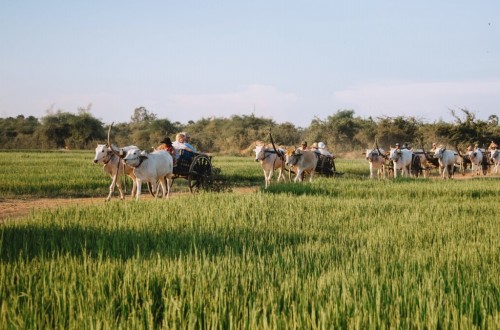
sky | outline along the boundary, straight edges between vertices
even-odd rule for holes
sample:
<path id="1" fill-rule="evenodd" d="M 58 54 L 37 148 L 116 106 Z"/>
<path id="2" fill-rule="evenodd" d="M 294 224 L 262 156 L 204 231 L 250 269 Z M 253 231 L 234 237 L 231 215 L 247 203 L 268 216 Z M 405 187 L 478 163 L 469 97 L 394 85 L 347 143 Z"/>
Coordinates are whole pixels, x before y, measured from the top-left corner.
<path id="1" fill-rule="evenodd" d="M 398 0 L 320 0 L 184 1 L 74 0 L 16 1 L 0 0 L 0 117 L 33 116 L 40 118 L 59 110 L 77 114 L 79 108 L 90 109 L 91 114 L 105 123 L 129 122 L 135 108 L 144 107 L 158 117 L 182 123 L 212 117 L 229 118 L 233 115 L 252 115 L 271 119 L 278 123 L 290 122 L 299 127 L 307 127 L 313 119 L 325 119 L 344 109 L 354 110 L 355 117 L 372 118 L 401 116 L 414 117 L 425 122 L 452 121 L 451 110 L 466 109 L 485 121 L 491 115 L 500 115 L 500 1 L 496 0 Z"/>

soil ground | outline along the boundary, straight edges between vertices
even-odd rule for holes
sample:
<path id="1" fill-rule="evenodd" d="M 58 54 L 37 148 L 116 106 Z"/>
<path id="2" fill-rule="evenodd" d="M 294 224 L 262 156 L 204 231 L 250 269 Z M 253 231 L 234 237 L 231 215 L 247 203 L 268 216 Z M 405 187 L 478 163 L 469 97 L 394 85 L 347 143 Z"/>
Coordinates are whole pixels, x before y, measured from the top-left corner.
<path id="1" fill-rule="evenodd" d="M 80 205 L 103 204 L 105 203 L 105 196 L 97 198 L 30 198 L 8 199 L 0 199 L 0 223 L 1 223 L 8 219 L 17 219 L 28 215 L 32 210 L 47 209 L 53 209 L 66 206 L 78 204 Z M 243 188 L 235 188 L 232 190 L 236 193 L 249 193 L 257 191 L 261 187 L 245 187 Z M 185 192 L 177 192 L 170 197 L 173 198 L 190 194 Z M 143 192 L 141 199 L 152 199 L 153 197 Z M 120 197 L 113 196 L 112 200 L 118 200 Z M 125 198 L 130 200 L 130 195 Z"/>

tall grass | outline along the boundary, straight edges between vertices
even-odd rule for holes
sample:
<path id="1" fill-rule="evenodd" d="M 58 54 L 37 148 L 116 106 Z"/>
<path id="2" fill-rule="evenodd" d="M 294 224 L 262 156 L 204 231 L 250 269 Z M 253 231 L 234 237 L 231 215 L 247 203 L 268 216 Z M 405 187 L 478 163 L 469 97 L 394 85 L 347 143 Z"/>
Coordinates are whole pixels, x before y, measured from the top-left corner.
<path id="1" fill-rule="evenodd" d="M 318 328 L 498 328 L 500 324 L 500 261 L 499 220 L 495 214 L 500 194 L 500 185 L 497 179 L 458 181 L 407 180 L 376 181 L 344 177 L 334 179 L 318 178 L 312 184 L 292 185 L 272 185 L 269 190 L 251 194 L 197 194 L 169 200 L 129 201 L 82 207 L 76 206 L 32 213 L 23 220 L 6 222 L 1 228 L 0 251 L 0 328 Z"/>

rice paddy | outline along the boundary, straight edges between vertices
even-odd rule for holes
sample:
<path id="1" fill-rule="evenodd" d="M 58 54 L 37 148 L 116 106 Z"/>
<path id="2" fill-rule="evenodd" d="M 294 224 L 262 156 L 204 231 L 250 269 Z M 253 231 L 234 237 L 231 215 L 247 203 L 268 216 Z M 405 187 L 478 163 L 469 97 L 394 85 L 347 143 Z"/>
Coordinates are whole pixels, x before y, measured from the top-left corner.
<path id="1" fill-rule="evenodd" d="M 202 328 L 240 329 L 367 328 L 500 328 L 500 221 L 497 210 L 500 193 L 500 177 L 490 177 L 470 180 L 390 179 L 381 181 L 368 179 L 368 166 L 362 160 L 338 160 L 336 168 L 346 174 L 336 178 L 317 177 L 311 184 L 274 184 L 265 191 L 261 189 L 254 193 L 203 193 L 179 196 L 168 200 L 118 201 L 117 192 L 111 202 L 94 205 L 71 205 L 54 209 L 34 211 L 24 218 L 4 222 L 0 227 L 0 328 Z M 0 152 L 0 192 L 4 198 L 106 196 L 110 182 L 98 166 L 90 163 L 94 155 L 89 152 L 47 153 Z M 252 158 L 214 157 L 214 163 L 233 185 L 264 186 L 261 170 Z M 188 188 L 176 181 L 178 192 Z"/>

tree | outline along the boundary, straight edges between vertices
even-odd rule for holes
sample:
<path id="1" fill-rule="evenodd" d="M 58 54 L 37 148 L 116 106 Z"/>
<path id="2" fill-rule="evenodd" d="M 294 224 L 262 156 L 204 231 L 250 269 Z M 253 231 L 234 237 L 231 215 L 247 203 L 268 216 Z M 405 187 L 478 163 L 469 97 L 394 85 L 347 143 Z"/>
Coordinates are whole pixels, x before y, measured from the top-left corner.
<path id="1" fill-rule="evenodd" d="M 153 113 L 150 113 L 146 108 L 141 106 L 135 109 L 133 114 L 131 117 L 131 123 L 134 124 L 141 123 L 150 122 L 156 119 L 157 119 L 157 115 Z"/>
<path id="2" fill-rule="evenodd" d="M 413 117 L 407 117 L 399 116 L 397 117 L 387 117 L 379 118 L 377 125 L 377 133 L 376 137 L 379 142 L 381 147 L 394 145 L 396 143 L 410 143 L 411 145 L 420 144 L 421 136 L 420 138 L 418 128 L 423 123 Z"/>
<path id="3" fill-rule="evenodd" d="M 354 110 L 338 110 L 334 115 L 328 116 L 326 120 L 322 120 L 318 118 L 314 119 L 308 129 L 305 130 L 304 138 L 309 141 L 317 142 L 322 141 L 329 145 L 334 147 L 336 151 L 346 150 L 351 151 L 359 147 L 363 147 L 366 141 L 359 141 L 357 138 L 362 128 L 370 127 L 364 119 L 354 117 Z"/>
<path id="4" fill-rule="evenodd" d="M 99 120 L 93 117 L 89 112 L 84 111 L 75 116 L 68 117 L 68 123 L 70 127 L 70 137 L 66 139 L 66 146 L 72 149 L 89 149 L 96 140 L 106 140 L 106 134 L 103 128 L 103 123 Z"/>
<path id="5" fill-rule="evenodd" d="M 466 109 L 460 109 L 465 116 L 462 120 L 453 110 L 450 111 L 455 120 L 455 123 L 446 133 L 451 143 L 455 145 L 464 147 L 466 145 L 477 144 L 484 147 L 488 142 L 487 123 L 477 119 L 474 113 Z"/>
<path id="6" fill-rule="evenodd" d="M 103 123 L 91 115 L 89 111 L 79 111 L 78 115 L 59 110 L 54 114 L 50 114 L 42 118 L 42 126 L 40 130 L 41 136 L 44 137 L 44 146 L 51 148 L 60 148 L 83 149 L 90 148 L 92 143 L 96 140 L 102 140 L 106 137 L 103 127 Z"/>

